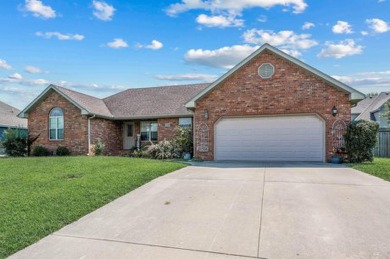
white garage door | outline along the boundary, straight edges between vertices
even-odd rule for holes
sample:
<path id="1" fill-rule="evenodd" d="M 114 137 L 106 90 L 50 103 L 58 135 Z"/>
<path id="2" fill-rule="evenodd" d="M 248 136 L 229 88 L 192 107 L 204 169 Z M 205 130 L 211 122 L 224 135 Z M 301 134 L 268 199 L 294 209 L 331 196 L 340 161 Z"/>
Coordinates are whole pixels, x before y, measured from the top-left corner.
<path id="1" fill-rule="evenodd" d="M 324 161 L 324 122 L 314 115 L 312 116 L 294 116 L 272 117 L 253 117 L 231 118 L 224 118 L 217 122 L 215 126 L 215 160 L 243 160 L 266 161 Z"/>

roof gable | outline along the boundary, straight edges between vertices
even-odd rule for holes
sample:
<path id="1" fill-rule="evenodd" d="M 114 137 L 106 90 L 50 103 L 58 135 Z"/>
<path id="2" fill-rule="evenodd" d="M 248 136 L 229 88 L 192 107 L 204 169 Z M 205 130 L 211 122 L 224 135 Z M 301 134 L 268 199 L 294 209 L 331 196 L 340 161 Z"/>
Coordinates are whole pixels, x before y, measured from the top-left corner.
<path id="1" fill-rule="evenodd" d="M 264 51 L 268 50 L 280 57 L 283 58 L 321 78 L 335 87 L 346 92 L 350 94 L 350 101 L 355 101 L 364 99 L 364 94 L 331 77 L 320 71 L 291 56 L 280 50 L 266 43 L 257 50 L 250 55 L 239 63 L 234 67 L 198 94 L 188 102 L 186 103 L 186 107 L 190 109 L 196 107 L 196 102 L 204 96 L 210 92 L 222 82 L 249 62 Z"/>
<path id="2" fill-rule="evenodd" d="M 388 92 L 383 92 L 378 95 L 374 97 L 368 97 L 360 102 L 359 102 L 357 106 L 352 109 L 352 113 L 357 114 L 359 114 L 356 118 L 355 120 L 370 120 L 371 118 L 371 114 L 376 112 L 380 110 L 383 105 L 388 101 L 390 100 L 390 93 Z"/>
<path id="3" fill-rule="evenodd" d="M 68 101 L 81 110 L 81 114 L 86 115 L 95 115 L 100 117 L 104 117 L 111 118 L 112 115 L 106 106 L 103 100 L 87 95 L 74 91 L 62 87 L 56 86 L 51 84 L 22 111 L 18 115 L 18 117 L 23 118 L 27 118 L 28 112 L 43 100 L 45 97 L 54 92 L 58 93 Z"/>

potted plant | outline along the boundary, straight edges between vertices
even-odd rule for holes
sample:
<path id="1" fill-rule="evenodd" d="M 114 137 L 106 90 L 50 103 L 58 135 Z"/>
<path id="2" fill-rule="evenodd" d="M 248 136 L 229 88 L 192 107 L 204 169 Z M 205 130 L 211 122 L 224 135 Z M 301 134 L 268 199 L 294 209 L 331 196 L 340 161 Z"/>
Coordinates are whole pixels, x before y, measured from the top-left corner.
<path id="1" fill-rule="evenodd" d="M 333 153 L 333 154 L 330 159 L 330 163 L 337 164 L 341 164 L 343 162 L 343 158 L 345 153 L 345 148 L 335 148 L 335 149 Z"/>

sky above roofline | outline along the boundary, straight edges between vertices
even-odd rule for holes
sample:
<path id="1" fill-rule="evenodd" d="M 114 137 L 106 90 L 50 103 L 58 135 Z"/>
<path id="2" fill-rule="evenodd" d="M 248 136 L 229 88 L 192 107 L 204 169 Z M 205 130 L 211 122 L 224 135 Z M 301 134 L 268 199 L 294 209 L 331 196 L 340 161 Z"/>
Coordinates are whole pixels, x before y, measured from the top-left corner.
<path id="1" fill-rule="evenodd" d="M 22 109 L 51 83 L 94 96 L 102 98 L 129 88 L 193 83 L 212 82 L 263 44 L 268 43 L 278 48 L 363 93 L 390 91 L 390 0 L 330 1 L 288 0 L 210 0 L 128 1 L 112 0 L 108 1 L 92 0 L 72 1 L 38 0 L 17 0 L 13 1 L 2 1 L 0 11 L 0 28 L 3 35 L 0 45 L 0 100 Z"/>

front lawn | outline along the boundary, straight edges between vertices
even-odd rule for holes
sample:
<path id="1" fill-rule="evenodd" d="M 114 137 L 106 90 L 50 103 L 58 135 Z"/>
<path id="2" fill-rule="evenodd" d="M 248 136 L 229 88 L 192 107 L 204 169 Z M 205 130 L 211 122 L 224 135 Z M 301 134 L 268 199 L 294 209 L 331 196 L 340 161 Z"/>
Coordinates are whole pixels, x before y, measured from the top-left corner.
<path id="1" fill-rule="evenodd" d="M 390 181 L 390 158 L 375 158 L 373 162 L 367 162 L 359 164 L 352 164 L 353 168 L 358 170 L 378 177 L 383 179 L 387 181 Z"/>
<path id="2" fill-rule="evenodd" d="M 31 244 L 122 195 L 127 193 L 157 177 L 186 166 L 182 164 L 143 159 L 136 159 L 120 157 L 46 157 L 44 158 L 0 158 L 0 258 L 3 258 Z"/>

